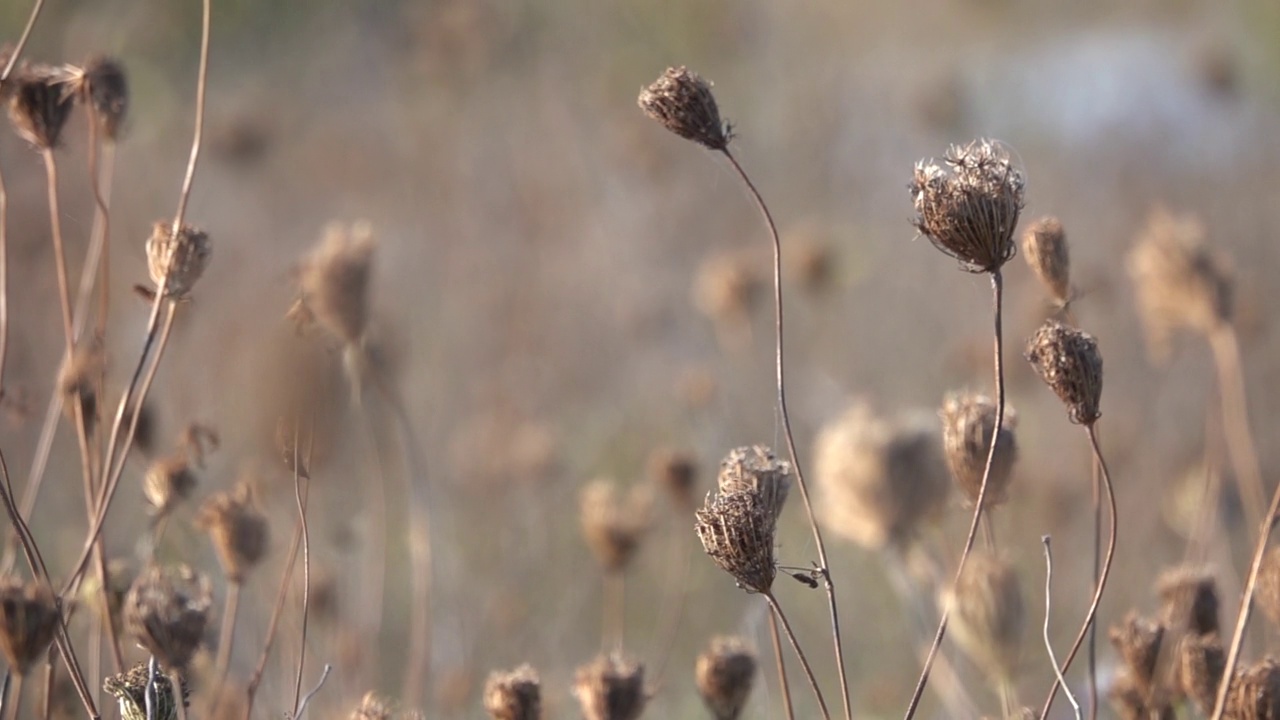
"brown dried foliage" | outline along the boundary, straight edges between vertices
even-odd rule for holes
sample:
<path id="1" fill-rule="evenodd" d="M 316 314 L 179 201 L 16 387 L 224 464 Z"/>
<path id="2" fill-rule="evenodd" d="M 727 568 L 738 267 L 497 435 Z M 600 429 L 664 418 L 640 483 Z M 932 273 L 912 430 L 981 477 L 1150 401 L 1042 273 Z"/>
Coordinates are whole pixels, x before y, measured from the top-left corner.
<path id="1" fill-rule="evenodd" d="M 669 68 L 653 83 L 641 91 L 638 98 L 638 105 L 648 116 L 659 122 L 670 131 L 682 137 L 698 143 L 711 150 L 725 151 L 732 136 L 731 129 L 721 121 L 718 107 L 711 89 L 711 84 L 695 73 L 683 67 Z"/>
<path id="2" fill-rule="evenodd" d="M 243 482 L 236 485 L 231 491 L 214 494 L 205 501 L 196 516 L 196 525 L 209 533 L 220 562 L 229 580 L 234 583 L 242 583 L 247 573 L 261 561 L 267 549 L 269 531 L 267 520 L 254 506 L 249 485 Z"/>
<path id="3" fill-rule="evenodd" d="M 124 616 L 126 630 L 165 667 L 185 671 L 201 642 L 210 617 L 212 594 L 209 579 L 185 565 L 165 566 L 152 564 L 138 576 L 125 599 Z"/>
<path id="4" fill-rule="evenodd" d="M 1157 579 L 1156 588 L 1161 601 L 1161 619 L 1166 628 L 1178 632 L 1187 632 L 1197 635 L 1216 635 L 1219 631 L 1218 609 L 1219 603 L 1216 581 L 1213 576 L 1203 569 L 1183 566 L 1167 571 Z"/>
<path id="5" fill-rule="evenodd" d="M 1129 676 L 1143 698 L 1151 698 L 1156 688 L 1156 671 L 1163 639 L 1165 635 L 1165 628 L 1159 621 L 1141 617 L 1135 612 L 1131 612 L 1122 621 L 1110 627 L 1109 638 L 1129 670 Z"/>
<path id="6" fill-rule="evenodd" d="M 578 701 L 585 720 L 635 720 L 640 717 L 647 701 L 643 669 L 641 665 L 618 654 L 599 655 L 592 663 L 579 667 L 575 676 L 573 692 Z"/>
<path id="7" fill-rule="evenodd" d="M 53 639 L 59 623 L 59 612 L 52 592 L 47 585 L 35 582 L 26 582 L 11 576 L 0 579 L 0 648 L 13 671 L 18 675 L 26 675 L 32 666 L 46 651 Z"/>
<path id="8" fill-rule="evenodd" d="M 146 251 L 150 276 L 157 289 L 164 283 L 166 297 L 176 299 L 186 298 L 204 272 L 212 253 L 212 249 L 207 232 L 184 224 L 175 236 L 171 221 L 159 220 L 154 223 L 152 233 L 146 242 Z"/>
<path id="9" fill-rule="evenodd" d="M 531 665 L 524 664 L 511 671 L 494 672 L 490 675 L 485 686 L 483 698 L 484 708 L 493 720 L 538 720 L 542 717 L 541 698 L 541 684 L 538 674 Z"/>
<path id="10" fill-rule="evenodd" d="M 1100 402 L 1103 378 L 1103 364 L 1096 340 L 1092 335 L 1050 319 L 1029 339 L 1024 355 L 1040 377 L 1055 393 L 1066 406 L 1071 422 L 1091 426 L 1100 416 Z"/>
<path id="11" fill-rule="evenodd" d="M 1045 216 L 1035 221 L 1024 231 L 1022 247 L 1026 262 L 1057 303 L 1064 305 L 1070 300 L 1070 263 L 1069 248 L 1061 220 L 1053 216 Z"/>
<path id="12" fill-rule="evenodd" d="M 334 222 L 326 227 L 321 242 L 303 262 L 299 274 L 301 300 L 310 316 L 324 329 L 344 344 L 360 344 L 368 323 L 368 291 L 371 275 L 373 254 L 377 245 L 368 222 L 358 222 L 349 226 Z"/>
<path id="13" fill-rule="evenodd" d="M 1220 640 L 1217 635 L 1196 635 L 1190 634 L 1183 637 L 1178 646 L 1178 684 L 1181 690 L 1195 705 L 1204 716 L 1210 716 L 1214 707 L 1218 686 L 1225 668 L 1225 654 Z"/>
<path id="14" fill-rule="evenodd" d="M 758 445 L 734 449 L 722 462 L 717 482 L 718 490 L 708 496 L 702 508 L 696 511 L 695 530 L 706 552 L 717 565 L 736 579 L 741 587 L 749 591 L 764 593 L 770 591 L 776 572 L 773 551 L 776 523 L 789 491 L 791 466 L 784 461 L 778 460 L 768 448 Z"/>
<path id="15" fill-rule="evenodd" d="M 699 692 L 706 706 L 715 720 L 737 720 L 745 706 L 753 685 L 757 668 L 756 653 L 739 637 L 718 637 L 713 639 L 709 648 L 698 656 L 695 667 L 695 681 Z"/>
<path id="16" fill-rule="evenodd" d="M 14 87 L 5 89 L 10 93 L 8 112 L 11 123 L 16 133 L 39 150 L 48 150 L 57 146 L 63 129 L 74 106 L 75 97 L 68 85 L 68 73 L 62 69 L 43 65 L 29 65 L 21 68 L 11 80 Z"/>

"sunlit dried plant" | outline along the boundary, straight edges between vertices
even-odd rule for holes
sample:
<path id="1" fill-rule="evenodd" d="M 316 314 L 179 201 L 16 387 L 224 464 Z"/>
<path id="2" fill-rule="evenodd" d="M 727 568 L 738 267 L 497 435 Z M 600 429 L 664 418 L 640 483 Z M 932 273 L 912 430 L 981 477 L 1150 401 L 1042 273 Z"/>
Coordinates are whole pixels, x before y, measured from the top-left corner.
<path id="1" fill-rule="evenodd" d="M 970 504 L 975 503 L 980 490 L 995 427 L 996 411 L 995 403 L 989 397 L 976 393 L 965 392 L 948 394 L 939 413 L 942 423 L 942 439 L 945 459 L 952 478 Z M 1017 458 L 1016 429 L 1017 415 L 1010 409 L 1006 409 L 1003 425 L 1000 430 L 988 481 L 986 502 L 989 508 L 1007 501 L 1013 466 Z"/>
<path id="2" fill-rule="evenodd" d="M 204 272 L 212 254 L 212 247 L 207 232 L 184 224 L 175 235 L 172 222 L 161 220 L 154 223 L 152 233 L 146 242 L 146 251 L 150 276 L 157 289 L 163 286 L 166 297 L 181 299 L 187 297 Z"/>
<path id="3" fill-rule="evenodd" d="M 1099 418 L 1103 375 L 1102 358 L 1098 350 L 1096 339 L 1091 335 L 1051 319 L 1044 324 L 1028 342 L 1025 356 L 1046 384 L 1053 390 L 1067 407 L 1070 419 L 1077 424 L 1091 425 Z"/>
<path id="4" fill-rule="evenodd" d="M 752 689 L 757 669 L 756 653 L 739 637 L 717 637 L 712 639 L 710 647 L 698 656 L 695 667 L 695 682 L 704 703 L 715 720 L 737 720 L 740 716 Z"/>
<path id="5" fill-rule="evenodd" d="M 107 677 L 104 681 L 103 690 L 117 699 L 122 720 L 177 720 L 179 715 L 173 699 L 172 685 L 170 680 L 163 672 L 155 672 L 154 685 L 150 683 L 150 674 L 148 663 L 137 663 L 127 671 Z M 181 695 L 184 707 L 188 704 L 189 691 L 185 677 L 181 678 Z M 147 711 L 148 705 L 146 697 L 148 686 L 153 688 L 151 703 L 153 714 L 149 716 Z"/>
<path id="6" fill-rule="evenodd" d="M 538 674 L 531 665 L 524 664 L 511 671 L 507 672 L 494 671 L 489 677 L 485 686 L 483 698 L 484 708 L 492 720 L 540 720 L 542 716 L 541 683 Z"/>
<path id="7" fill-rule="evenodd" d="M 618 654 L 602 654 L 590 663 L 577 669 L 572 692 L 578 701 L 585 720 L 635 720 L 640 717 L 648 699 L 644 685 L 644 671 L 643 666 Z"/>
<path id="8" fill-rule="evenodd" d="M 299 272 L 300 299 L 316 322 L 339 341 L 349 345 L 360 345 L 368 323 L 368 291 L 371 275 L 373 255 L 376 245 L 370 224 L 366 222 L 358 222 L 349 226 L 334 222 L 326 227 L 321 242 L 304 260 Z"/>
<path id="9" fill-rule="evenodd" d="M 1015 569 L 1005 559 L 985 553 L 975 553 L 970 558 L 953 593 L 955 637 L 968 654 L 998 683 L 1005 683 L 1012 679 L 1018 666 L 1021 638 L 1026 619 L 1023 598 Z"/>
<path id="10" fill-rule="evenodd" d="M 209 533 L 218 557 L 229 580 L 233 583 L 242 583 L 246 574 L 261 561 L 266 552 L 268 537 L 268 525 L 265 517 L 254 506 L 249 484 L 241 482 L 229 491 L 214 494 L 205 501 L 196 515 L 196 525 Z"/>
<path id="11" fill-rule="evenodd" d="M 124 616 L 126 630 L 166 668 L 184 672 L 200 645 L 209 620 L 212 603 L 211 585 L 208 578 L 185 565 L 165 566 L 152 564 L 138 576 L 125 599 Z"/>
<path id="12" fill-rule="evenodd" d="M 790 487 L 790 464 L 777 459 L 769 448 L 758 445 L 734 449 L 721 464 L 717 491 L 708 495 L 703 508 L 696 511 L 695 529 L 705 551 L 718 566 L 736 579 L 741 587 L 753 592 L 768 593 L 776 574 L 774 555 L 774 539 L 777 521 Z"/>
<path id="13" fill-rule="evenodd" d="M 9 576 L 0 580 L 0 649 L 15 675 L 25 675 L 48 648 L 52 642 L 59 623 L 59 612 L 52 592 L 47 585 L 36 582 L 26 582 L 16 577 Z"/>
<path id="14" fill-rule="evenodd" d="M 711 150 L 723 151 L 733 137 L 730 127 L 721 121 L 717 104 L 711 90 L 711 84 L 695 73 L 682 66 L 677 68 L 669 68 L 653 83 L 641 91 L 638 100 L 639 107 L 650 117 L 658 121 L 671 132 L 702 145 Z"/>
<path id="15" fill-rule="evenodd" d="M 68 75 L 63 69 L 44 65 L 27 65 L 20 69 L 10 78 L 14 86 L 9 90 L 8 109 L 10 121 L 18 135 L 39 150 L 48 150 L 57 146 L 63 129 L 74 106 L 75 96 L 68 87 Z"/>
<path id="16" fill-rule="evenodd" d="M 1022 247 L 1024 259 L 1057 304 L 1064 306 L 1071 300 L 1070 267 L 1069 248 L 1063 226 L 1059 219 L 1053 216 L 1045 216 L 1035 221 L 1024 231 Z"/>
<path id="17" fill-rule="evenodd" d="M 1166 627 L 1172 630 L 1205 636 L 1219 633 L 1219 601 L 1216 581 L 1212 574 L 1202 568 L 1183 566 L 1166 571 L 1157 579 L 1156 589 L 1161 601 L 1161 618 Z"/>
<path id="18" fill-rule="evenodd" d="M 624 570 L 633 558 L 651 524 L 652 493 L 647 486 L 634 486 L 628 493 L 625 501 L 619 498 L 615 484 L 609 480 L 599 479 L 585 485 L 580 494 L 580 517 L 583 536 L 602 568 L 610 573 Z"/>

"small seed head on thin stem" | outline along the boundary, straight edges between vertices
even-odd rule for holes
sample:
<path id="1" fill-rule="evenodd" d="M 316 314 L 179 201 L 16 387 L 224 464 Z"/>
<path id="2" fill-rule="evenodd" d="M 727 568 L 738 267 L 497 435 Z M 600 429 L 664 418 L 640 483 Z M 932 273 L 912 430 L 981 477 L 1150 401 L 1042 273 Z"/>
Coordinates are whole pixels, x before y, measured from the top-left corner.
<path id="1" fill-rule="evenodd" d="M 0 579 L 0 650 L 16 675 L 25 676 L 32 666 L 45 652 L 53 640 L 59 621 L 59 612 L 52 592 L 47 585 L 35 582 L 25 582 L 15 577 L 10 576 Z"/>
<path id="2" fill-rule="evenodd" d="M 1025 622 L 1025 609 L 1016 571 L 1006 560 L 979 551 L 970 557 L 956 586 L 953 598 L 956 639 L 965 650 L 991 677 L 1008 679 L 1012 677 L 1018 665 L 1021 637 Z"/>
<path id="3" fill-rule="evenodd" d="M 944 456 L 952 477 L 970 504 L 976 504 L 981 487 L 988 455 L 995 428 L 997 409 L 995 403 L 984 395 L 966 392 L 949 394 L 946 398 L 940 411 Z M 1012 476 L 1012 469 L 1017 457 L 1016 437 L 1014 433 L 1017 417 L 1011 408 L 1006 407 L 987 484 L 984 506 L 988 508 L 994 507 L 1006 501 Z"/>
<path id="4" fill-rule="evenodd" d="M 1208 635 L 1187 634 L 1181 638 L 1178 648 L 1178 685 L 1183 694 L 1192 701 L 1205 717 L 1211 716 L 1216 700 L 1216 693 L 1225 669 L 1226 659 L 1221 641 L 1216 634 Z"/>
<path id="5" fill-rule="evenodd" d="M 732 136 L 731 128 L 721 121 L 717 104 L 711 89 L 711 84 L 695 73 L 683 67 L 669 68 L 653 83 L 641 91 L 638 100 L 639 107 L 650 117 L 659 122 L 670 131 L 682 137 L 693 141 L 711 150 L 725 151 Z"/>
<path id="6" fill-rule="evenodd" d="M 109 141 L 117 141 L 128 107 L 128 84 L 123 67 L 119 61 L 106 57 L 94 57 L 86 64 L 82 72 L 81 90 L 86 104 L 92 107 L 103 136 Z"/>
<path id="7" fill-rule="evenodd" d="M 484 691 L 483 701 L 485 709 L 492 720 L 541 720 L 542 715 L 541 702 L 541 686 L 538 674 L 530 664 L 524 664 L 509 672 L 493 672 L 488 678 Z"/>
<path id="8" fill-rule="evenodd" d="M 212 254 L 212 249 L 207 232 L 184 224 L 175 236 L 172 222 L 161 220 L 154 223 L 152 233 L 145 244 L 150 276 L 157 289 L 164 283 L 166 298 L 181 299 L 187 297 L 205 270 Z"/>
<path id="9" fill-rule="evenodd" d="M 717 477 L 717 489 L 722 494 L 741 492 L 752 492 L 760 496 L 776 522 L 786 501 L 792 482 L 790 463 L 777 459 L 772 450 L 762 445 L 736 447 L 722 460 Z"/>
<path id="10" fill-rule="evenodd" d="M 1029 339 L 1024 355 L 1042 379 L 1066 405 L 1071 421 L 1078 424 L 1091 425 L 1100 417 L 1100 403 L 1103 375 L 1103 366 L 1096 339 L 1092 335 L 1050 319 Z"/>
<path id="11" fill-rule="evenodd" d="M 645 690 L 643 666 L 618 654 L 599 655 L 589 664 L 579 667 L 576 673 L 573 692 L 578 701 L 585 720 L 636 720 L 642 713 L 648 698 Z"/>
<path id="12" fill-rule="evenodd" d="M 1024 231 L 1022 247 L 1026 262 L 1057 303 L 1064 306 L 1070 299 L 1070 262 L 1068 242 L 1061 221 L 1054 216 L 1046 216 L 1037 220 Z"/>
<path id="13" fill-rule="evenodd" d="M 61 133 L 74 105 L 75 97 L 69 90 L 67 73 L 63 69 L 42 65 L 29 65 L 15 72 L 16 77 L 10 76 L 13 87 L 9 89 L 9 118 L 17 134 L 41 151 L 54 149 L 59 143 Z"/>
<path id="14" fill-rule="evenodd" d="M 715 720 L 737 720 L 745 706 L 753 685 L 757 668 L 756 653 L 739 637 L 718 637 L 713 639 L 709 648 L 698 656 L 695 667 L 695 682 L 705 704 Z"/>
<path id="15" fill-rule="evenodd" d="M 652 493 L 647 486 L 635 486 L 629 492 L 625 501 L 619 498 L 614 482 L 598 479 L 586 485 L 580 495 L 580 519 L 584 538 L 603 569 L 607 572 L 618 572 L 624 570 L 633 558 L 651 524 Z"/>
<path id="16" fill-rule="evenodd" d="M 138 576 L 125 599 L 124 618 L 127 631 L 166 668 L 172 668 L 184 673 L 199 646 L 209 620 L 212 603 L 211 587 L 208 578 L 185 565 L 163 566 L 152 564 Z"/>
<path id="17" fill-rule="evenodd" d="M 1161 622 L 1139 616 L 1136 612 L 1130 612 L 1123 620 L 1110 628 L 1109 639 L 1127 666 L 1131 679 L 1144 698 L 1150 696 L 1155 688 L 1155 673 L 1165 629 Z"/>
<path id="18" fill-rule="evenodd" d="M 1013 237 L 1024 202 L 1024 178 L 1022 172 L 1014 166 L 1008 150 L 1000 143 L 986 139 L 979 139 L 962 146 L 952 146 L 947 152 L 942 166 L 931 160 L 917 163 L 910 188 L 916 212 L 913 225 L 941 251 L 959 261 L 963 268 L 971 272 L 996 272 L 1017 252 Z"/>
<path id="19" fill-rule="evenodd" d="M 765 593 L 770 591 L 776 572 L 773 547 L 777 520 L 789 491 L 791 466 L 777 459 L 767 447 L 758 446 L 736 448 L 722 462 L 716 492 L 708 494 L 703 507 L 695 512 L 695 530 L 706 552 L 717 565 L 736 579 L 741 587 L 751 592 Z"/>
<path id="20" fill-rule="evenodd" d="M 155 675 L 153 702 L 154 715 L 148 719 L 146 696 L 150 674 L 147 662 L 142 662 L 135 665 L 127 671 L 107 677 L 103 683 L 103 690 L 117 699 L 122 720 L 177 720 L 178 714 L 173 702 L 172 682 L 164 672 L 157 671 Z M 184 708 L 188 705 L 189 691 L 185 676 L 180 676 L 180 690 Z"/>
<path id="21" fill-rule="evenodd" d="M 361 221 L 348 225 L 333 223 L 326 227 L 321 242 L 303 262 L 299 274 L 300 298 L 307 311 L 318 324 L 343 344 L 358 345 L 363 339 L 368 322 L 368 298 L 373 256 L 377 244 L 370 223 Z"/>
<path id="22" fill-rule="evenodd" d="M 1219 631 L 1218 611 L 1219 607 L 1218 591 L 1215 579 L 1207 570 L 1183 566 L 1165 572 L 1157 579 L 1156 588 L 1162 604 L 1161 619 L 1166 628 L 1179 632 L 1187 632 L 1198 635 L 1216 635 Z"/>
<path id="23" fill-rule="evenodd" d="M 266 519 L 254 506 L 249 484 L 241 482 L 230 491 L 215 494 L 205 501 L 196 515 L 196 525 L 209 533 L 220 561 L 229 580 L 233 583 L 242 584 L 247 573 L 260 562 L 266 552 L 268 539 L 268 525 Z"/>

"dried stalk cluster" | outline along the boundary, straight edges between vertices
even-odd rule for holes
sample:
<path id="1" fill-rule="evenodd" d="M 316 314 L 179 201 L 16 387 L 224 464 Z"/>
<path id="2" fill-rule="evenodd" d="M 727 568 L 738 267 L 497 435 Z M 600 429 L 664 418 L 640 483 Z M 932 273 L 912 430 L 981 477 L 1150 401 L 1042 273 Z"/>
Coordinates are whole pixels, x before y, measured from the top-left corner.
<path id="1" fill-rule="evenodd" d="M 706 552 L 717 565 L 736 579 L 741 587 L 751 592 L 768 593 L 775 577 L 774 542 L 777 521 L 790 489 L 791 465 L 778 459 L 768 447 L 758 445 L 737 448 L 722 461 L 717 480 L 717 491 L 708 495 L 703 507 L 696 511 L 695 530 Z"/>
<path id="2" fill-rule="evenodd" d="M 184 672 L 201 643 L 210 618 L 212 602 L 211 586 L 208 578 L 185 565 L 167 566 L 152 564 L 138 576 L 125 599 L 124 616 L 126 630 L 166 668 Z"/>

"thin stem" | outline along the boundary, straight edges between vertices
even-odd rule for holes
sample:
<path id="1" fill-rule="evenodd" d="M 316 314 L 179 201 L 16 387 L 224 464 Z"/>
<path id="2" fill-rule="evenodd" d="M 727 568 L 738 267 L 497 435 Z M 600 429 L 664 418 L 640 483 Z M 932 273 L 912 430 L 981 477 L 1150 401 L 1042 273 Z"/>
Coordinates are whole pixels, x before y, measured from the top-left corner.
<path id="1" fill-rule="evenodd" d="M 1065 680 L 1064 674 L 1056 658 L 1050 638 L 1049 630 L 1051 610 L 1052 557 L 1050 536 L 1046 535 L 1042 537 L 1046 568 L 1045 591 L 1045 614 L 1043 626 L 1043 639 L 1053 670 L 1058 681 L 1063 687 L 1068 700 L 1072 706 L 1076 720 L 1081 720 L 1082 716 L 1081 707 L 1071 691 Z"/>
<path id="2" fill-rule="evenodd" d="M 1073 644 L 1062 665 L 1062 672 L 1066 672 L 1083 644 L 1094 621 L 1109 576 L 1116 545 L 1118 518 L 1114 490 L 1109 471 L 1098 442 L 1095 424 L 1090 423 L 1085 428 L 1092 451 L 1100 469 L 1110 517 L 1108 543 L 1097 585 L 1083 625 L 1077 635 Z M 1041 717 L 1047 717 L 1061 682 L 1055 678 L 1042 710 Z"/>
<path id="3" fill-rule="evenodd" d="M 147 720 L 155 720 L 158 701 L 158 690 L 156 680 L 158 671 L 156 658 L 152 655 L 149 659 L 148 664 L 148 672 L 147 683 L 144 689 L 144 703 Z"/>
<path id="4" fill-rule="evenodd" d="M 825 699 L 818 684 L 815 676 L 802 649 L 798 642 L 780 605 L 772 592 L 763 594 L 769 604 L 771 609 L 781 624 L 782 628 L 798 658 L 805 674 L 817 699 L 823 718 L 830 719 L 830 714 Z"/>
<path id="5" fill-rule="evenodd" d="M 36 0 L 23 31 L 20 37 L 0 75 L 0 82 L 8 80 L 20 57 L 44 5 L 44 0 Z"/>
<path id="6" fill-rule="evenodd" d="M 52 148 L 46 148 L 41 152 L 46 171 L 48 202 L 52 240 L 63 330 L 68 354 L 75 348 L 67 265 L 61 227 L 58 198 L 58 178 L 56 161 Z"/>
<path id="7" fill-rule="evenodd" d="M 995 397 L 996 409 L 995 428 L 1003 427 L 1005 407 L 1003 361 L 1002 305 L 1003 279 L 999 269 L 991 273 L 993 296 Z M 974 545 L 985 507 L 986 495 L 1000 432 L 993 432 L 984 467 L 982 479 L 965 543 L 955 574 L 953 587 L 958 584 Z M 945 635 L 953 602 L 949 598 L 943 607 L 936 633 L 925 659 L 923 667 L 905 715 L 905 720 L 911 720 L 915 715 L 927 684 L 931 669 Z"/>
<path id="8" fill-rule="evenodd" d="M 293 570 L 301 545 L 303 526 L 300 519 L 296 524 L 286 559 L 274 606 L 266 630 L 264 644 L 256 665 L 246 687 L 246 701 L 243 720 L 250 720 L 257 691 L 262 679 L 277 633 L 279 623 L 288 593 Z"/>
<path id="9" fill-rule="evenodd" d="M 1102 510 L 1101 497 L 1102 493 L 1101 466 L 1096 453 L 1091 461 L 1093 517 L 1093 558 L 1092 577 L 1094 592 L 1097 593 L 1100 582 L 1102 533 Z M 1091 623 L 1089 630 L 1087 657 L 1087 674 L 1088 714 L 1089 720 L 1096 720 L 1098 709 L 1097 652 L 1097 638 L 1098 630 L 1097 623 Z M 1046 539 L 1046 553 L 1048 553 L 1048 545 Z"/>
<path id="10" fill-rule="evenodd" d="M 310 479 L 309 473 L 305 476 L 297 472 L 300 460 L 298 423 L 294 423 L 293 458 L 295 493 L 301 531 L 303 567 L 303 581 L 300 636 L 299 641 L 299 652 L 293 700 L 294 716 L 297 717 L 301 696 L 302 680 L 305 661 L 309 611 L 310 589 L 310 560 L 309 533 L 306 515 L 306 497 L 307 493 L 304 489 L 304 483 L 309 490 Z M 314 428 L 310 429 L 308 442 L 307 467 L 311 468 L 311 447 L 314 442 Z"/>
<path id="11" fill-rule="evenodd" d="M 219 637 L 218 652 L 215 667 L 215 681 L 213 685 L 212 697 L 207 715 L 209 717 L 217 717 L 216 712 L 223 696 L 223 686 L 227 677 L 233 646 L 237 621 L 239 600 L 242 583 L 238 581 L 231 581 L 228 586 L 224 607 L 222 624 Z"/>
<path id="12" fill-rule="evenodd" d="M 611 570 L 603 573 L 602 614 L 603 621 L 602 636 L 602 649 L 606 651 L 621 651 L 624 643 L 625 607 L 625 572 L 621 570 Z"/>
<path id="13" fill-rule="evenodd" d="M 177 668 L 171 668 L 168 673 L 171 696 L 178 720 L 187 720 L 186 704 L 184 700 L 182 689 L 182 676 L 180 672 Z"/>
<path id="14" fill-rule="evenodd" d="M 1210 334 L 1209 338 L 1219 378 L 1222 419 L 1227 449 L 1239 487 L 1242 502 L 1250 525 L 1256 526 L 1263 520 L 1258 514 L 1265 500 L 1264 485 L 1248 416 L 1247 397 L 1243 380 L 1243 373 L 1237 336 L 1232 326 L 1224 325 Z"/>
<path id="15" fill-rule="evenodd" d="M 17 720 L 23 695 L 24 683 L 24 674 L 14 674 L 12 682 L 12 697 L 6 700 L 5 714 L 4 717 L 8 720 Z"/>
<path id="16" fill-rule="evenodd" d="M 314 687 L 303 697 L 299 706 L 296 712 L 293 716 L 293 720 L 301 720 L 305 713 L 311 701 L 319 692 L 323 687 L 331 672 L 332 667 L 329 663 L 323 666 L 321 676 Z"/>
<path id="17" fill-rule="evenodd" d="M 796 447 L 786 402 L 784 360 L 784 313 L 783 309 L 781 240 L 775 223 L 764 199 L 743 168 L 726 146 L 722 151 L 749 190 L 763 217 L 770 233 L 773 249 L 773 269 L 775 320 L 775 357 L 777 406 L 797 486 L 800 492 L 808 521 L 813 535 L 818 556 L 818 572 L 822 575 L 828 600 L 828 609 L 831 623 L 835 657 L 840 683 L 845 720 L 853 718 L 834 587 L 822 535 L 815 516 Z"/>
<path id="18" fill-rule="evenodd" d="M 794 711 L 790 688 L 783 655 L 778 620 L 772 610 L 769 614 L 769 623 L 776 664 L 785 713 L 787 720 L 794 720 Z"/>
<path id="19" fill-rule="evenodd" d="M 368 590 L 362 599 L 372 614 L 368 619 L 372 646 L 376 649 L 379 635 L 382 629 L 386 589 L 388 546 L 387 535 L 389 531 L 388 514 L 389 504 L 387 492 L 387 469 L 372 420 L 358 387 L 361 379 L 353 372 L 351 378 L 353 397 L 364 427 L 374 470 L 366 483 L 362 483 L 371 517 L 369 524 L 372 529 L 369 541 L 365 583 Z M 347 350 L 358 352 L 358 349 L 350 348 Z"/>
<path id="20" fill-rule="evenodd" d="M 202 0 L 202 22 L 200 56 L 196 94 L 195 122 L 192 145 L 187 168 L 183 183 L 173 227 L 175 237 L 181 229 L 190 195 L 201 150 L 206 98 L 210 38 L 211 22 L 211 0 Z"/>

